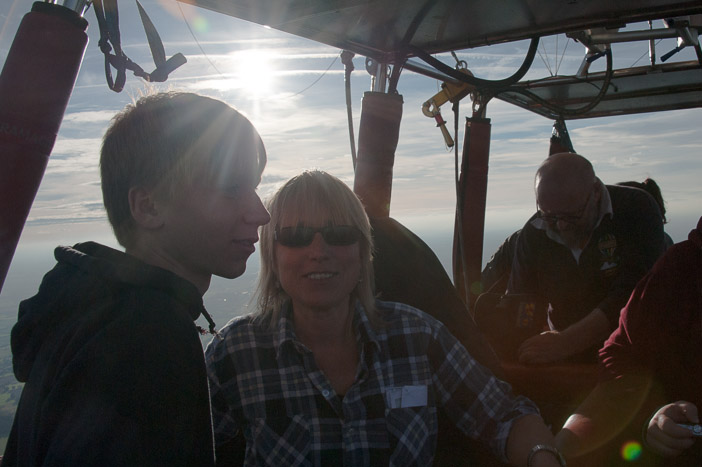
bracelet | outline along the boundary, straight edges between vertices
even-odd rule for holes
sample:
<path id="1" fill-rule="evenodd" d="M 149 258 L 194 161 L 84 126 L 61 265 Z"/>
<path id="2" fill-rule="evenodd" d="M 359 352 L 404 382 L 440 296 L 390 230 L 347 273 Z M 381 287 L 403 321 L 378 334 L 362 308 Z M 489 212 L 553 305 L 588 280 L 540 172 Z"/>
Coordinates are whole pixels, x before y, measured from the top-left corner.
<path id="1" fill-rule="evenodd" d="M 555 456 L 559 463 L 562 467 L 566 467 L 566 462 L 564 458 L 560 452 L 554 447 L 548 445 L 540 444 L 536 444 L 531 450 L 528 456 L 527 461 L 527 467 L 532 467 L 532 462 L 534 455 L 541 451 L 547 451 L 551 453 Z"/>

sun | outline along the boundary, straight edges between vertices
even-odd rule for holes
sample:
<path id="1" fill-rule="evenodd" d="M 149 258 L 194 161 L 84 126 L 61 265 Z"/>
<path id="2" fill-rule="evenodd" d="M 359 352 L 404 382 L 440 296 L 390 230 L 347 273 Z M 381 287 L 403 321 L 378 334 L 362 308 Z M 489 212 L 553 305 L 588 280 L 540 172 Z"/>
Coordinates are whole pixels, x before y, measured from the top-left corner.
<path id="1" fill-rule="evenodd" d="M 229 71 L 231 75 L 232 83 L 232 88 L 238 89 L 252 98 L 262 98 L 270 95 L 274 90 L 274 78 L 276 71 L 274 56 L 271 52 L 261 49 L 249 49 L 235 52 L 230 55 Z"/>

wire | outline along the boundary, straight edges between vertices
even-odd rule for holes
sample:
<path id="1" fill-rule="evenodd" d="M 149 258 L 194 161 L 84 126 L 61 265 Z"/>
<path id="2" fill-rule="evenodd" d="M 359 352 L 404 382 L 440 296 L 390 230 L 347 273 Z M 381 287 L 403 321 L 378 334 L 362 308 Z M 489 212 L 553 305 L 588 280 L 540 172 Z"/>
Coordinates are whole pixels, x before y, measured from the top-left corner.
<path id="1" fill-rule="evenodd" d="M 554 104 L 525 89 L 514 86 L 498 91 L 498 96 L 500 92 L 515 92 L 529 97 L 546 108 L 556 113 L 561 117 L 570 117 L 584 114 L 597 106 L 604 97 L 610 85 L 613 74 L 613 62 L 611 49 L 609 48 L 605 51 L 605 55 L 607 62 L 607 69 L 602 86 L 593 100 L 588 104 L 582 107 L 574 109 L 569 109 Z"/>
<path id="2" fill-rule="evenodd" d="M 418 47 L 414 46 L 408 46 L 409 51 L 422 60 L 443 73 L 461 82 L 467 83 L 479 88 L 485 88 L 494 90 L 510 86 L 518 82 L 527 72 L 532 64 L 538 49 L 539 41 L 539 37 L 531 38 L 531 41 L 524 61 L 518 70 L 511 76 L 507 78 L 499 80 L 489 80 L 477 78 L 458 71 L 442 62 Z"/>
<path id="3" fill-rule="evenodd" d="M 542 41 L 540 45 L 540 50 L 538 52 L 539 57 L 544 65 L 551 76 L 557 76 L 561 65 L 568 47 L 570 40 L 566 39 L 566 43 L 563 50 L 560 54 L 560 57 L 558 56 L 559 52 L 559 35 L 555 35 L 555 40 L 554 63 L 552 69 L 550 62 L 548 58 L 549 55 L 546 50 L 545 43 Z"/>
<path id="4" fill-rule="evenodd" d="M 547 59 L 548 59 L 548 55 L 545 48 L 545 44 L 542 40 L 539 48 L 543 49 L 543 55 L 541 50 L 538 50 L 538 53 L 539 57 L 551 76 L 553 76 L 553 73 L 551 69 L 550 64 Z"/>
<path id="5" fill-rule="evenodd" d="M 197 45 L 202 54 L 207 60 L 216 72 L 223 78 L 225 78 L 224 74 L 220 72 L 220 71 L 210 59 L 209 57 L 202 47 L 194 33 L 181 7 L 180 2 L 176 1 L 176 5 L 177 5 L 183 19 L 190 33 Z"/>
<path id="6" fill-rule="evenodd" d="M 303 93 L 312 87 L 320 81 L 326 74 L 336 62 L 340 56 L 336 56 L 332 62 L 326 69 L 316 80 L 306 87 L 300 91 L 296 93 L 289 96 L 287 97 L 291 98 Z"/>
<path id="7" fill-rule="evenodd" d="M 558 75 L 558 72 L 564 58 L 565 53 L 567 50 L 569 43 L 570 45 L 570 40 L 567 39 L 566 41 L 566 45 L 565 45 L 562 53 L 561 54 L 560 60 L 557 61 L 556 70 L 556 75 Z"/>
<path id="8" fill-rule="evenodd" d="M 176 3 L 183 19 L 190 33 L 202 54 L 213 68 L 222 78 L 226 78 L 224 74 L 219 70 L 209 57 L 199 42 L 192 29 L 181 7 L 180 2 L 176 1 Z M 338 59 L 338 55 L 321 75 L 311 84 L 300 91 L 285 97 L 290 98 L 294 97 L 303 93 L 319 82 L 326 74 L 336 62 Z"/>
<path id="9" fill-rule="evenodd" d="M 345 49 L 340 55 L 345 69 L 345 91 L 347 114 L 347 121 L 349 129 L 349 134 L 352 164 L 355 173 L 357 158 L 353 122 L 351 92 L 351 74 L 354 69 L 353 61 L 354 53 Z"/>
<path id="10" fill-rule="evenodd" d="M 648 50 L 647 52 L 645 52 L 635 61 L 630 66 L 630 68 L 635 66 L 639 61 L 647 55 L 649 54 Z M 663 39 L 659 39 L 659 40 L 655 42 L 654 46 L 659 44 L 662 40 Z"/>

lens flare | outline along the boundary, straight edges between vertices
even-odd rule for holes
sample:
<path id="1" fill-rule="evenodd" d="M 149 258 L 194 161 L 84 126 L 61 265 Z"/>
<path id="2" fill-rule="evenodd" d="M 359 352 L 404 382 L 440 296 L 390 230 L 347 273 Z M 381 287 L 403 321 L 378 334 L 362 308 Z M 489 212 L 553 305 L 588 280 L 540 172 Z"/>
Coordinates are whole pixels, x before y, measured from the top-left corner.
<path id="1" fill-rule="evenodd" d="M 208 21 L 205 17 L 201 16 L 196 16 L 192 21 L 192 25 L 194 30 L 201 33 L 203 32 L 207 32 L 210 30 L 210 26 Z"/>
<path id="2" fill-rule="evenodd" d="M 207 18 L 199 13 L 197 9 L 191 5 L 186 4 L 181 6 L 181 3 L 171 0 L 156 0 L 164 10 L 175 18 L 183 20 L 187 22 L 188 26 L 192 28 L 195 32 L 202 33 L 208 32 L 212 29 Z"/>
<path id="3" fill-rule="evenodd" d="M 635 441 L 629 441 L 624 443 L 621 449 L 621 457 L 625 460 L 629 462 L 635 461 L 639 459 L 642 453 L 642 447 L 640 443 Z"/>

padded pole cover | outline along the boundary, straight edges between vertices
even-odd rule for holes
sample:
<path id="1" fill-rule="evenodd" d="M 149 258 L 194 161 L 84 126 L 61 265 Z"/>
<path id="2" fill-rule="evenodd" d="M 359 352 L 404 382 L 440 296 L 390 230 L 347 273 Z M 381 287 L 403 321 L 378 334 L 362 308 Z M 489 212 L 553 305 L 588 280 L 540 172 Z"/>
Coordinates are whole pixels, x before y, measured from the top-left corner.
<path id="1" fill-rule="evenodd" d="M 478 296 L 482 291 L 481 277 L 486 201 L 488 167 L 491 127 L 490 118 L 466 118 L 466 125 L 458 193 L 458 202 L 454 236 L 454 253 L 453 258 L 454 282 L 457 289 L 464 298 L 471 311 Z"/>
<path id="2" fill-rule="evenodd" d="M 374 218 L 389 218 L 394 159 L 399 137 L 399 131 L 402 114 L 403 99 L 401 95 L 375 92 L 365 92 L 363 100 L 359 134 L 357 162 L 355 169 L 354 191 L 362 201 L 369 217 Z"/>
<path id="3" fill-rule="evenodd" d="M 88 38 L 85 32 L 89 23 L 74 11 L 59 5 L 37 2 L 30 13 L 25 15 L 18 30 L 0 76 L 0 286 L 1 290 L 24 225 L 42 178 L 81 64 Z"/>

